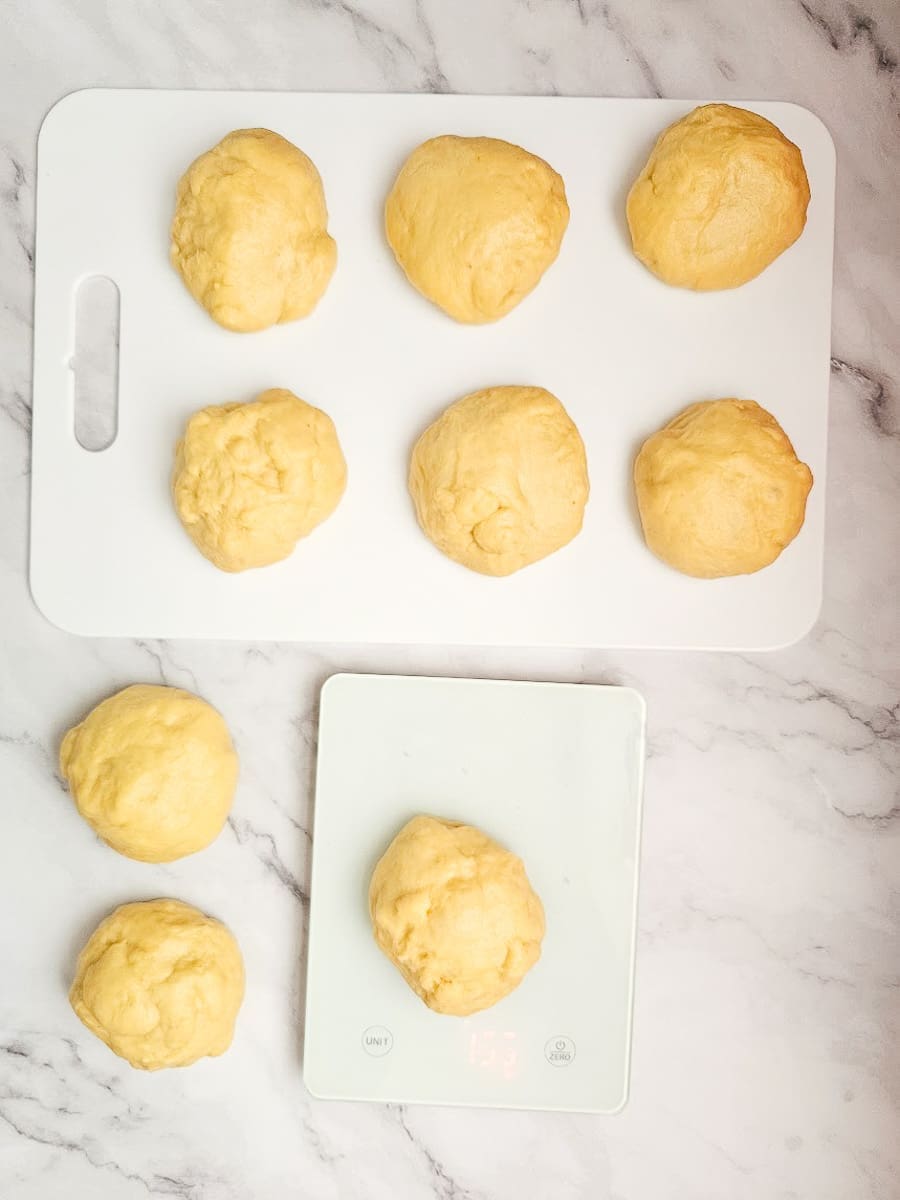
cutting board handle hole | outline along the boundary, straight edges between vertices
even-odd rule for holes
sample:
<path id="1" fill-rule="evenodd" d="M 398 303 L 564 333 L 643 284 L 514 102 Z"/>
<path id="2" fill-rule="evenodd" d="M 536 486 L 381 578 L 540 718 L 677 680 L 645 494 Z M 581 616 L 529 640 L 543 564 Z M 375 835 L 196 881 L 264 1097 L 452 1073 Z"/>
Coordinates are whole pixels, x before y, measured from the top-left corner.
<path id="1" fill-rule="evenodd" d="M 113 280 L 105 276 L 95 275 L 82 280 L 76 293 L 74 353 L 69 363 L 74 376 L 74 431 L 77 442 L 86 450 L 95 452 L 107 449 L 115 440 L 118 428 L 118 398 L 120 299 L 119 289 Z"/>

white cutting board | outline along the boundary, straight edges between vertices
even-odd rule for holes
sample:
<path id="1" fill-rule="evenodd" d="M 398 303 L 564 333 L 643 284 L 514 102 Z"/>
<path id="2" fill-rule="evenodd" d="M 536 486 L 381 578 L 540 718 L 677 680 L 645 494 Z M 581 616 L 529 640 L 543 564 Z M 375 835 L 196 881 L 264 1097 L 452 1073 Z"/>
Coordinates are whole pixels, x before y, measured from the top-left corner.
<path id="1" fill-rule="evenodd" d="M 611 1112 L 621 1109 L 628 1091 L 644 747 L 645 706 L 639 694 L 628 688 L 484 680 L 336 675 L 322 689 L 318 745 L 304 1054 L 304 1081 L 314 1095 L 325 1098 Z M 489 1009 L 465 1018 L 437 1014 L 424 1005 L 373 941 L 367 903 L 368 883 L 377 860 L 404 823 L 421 812 L 474 824 L 519 855 L 544 906 L 547 926 L 540 959 L 513 993 Z"/>
<path id="2" fill-rule="evenodd" d="M 632 257 L 623 215 L 626 192 L 661 129 L 694 106 L 688 101 L 392 95 L 350 95 L 89 90 L 66 97 L 49 113 L 40 133 L 38 162 L 31 585 L 39 609 L 61 627 L 86 635 L 759 649 L 801 638 L 817 617 L 821 593 L 833 229 L 834 149 L 824 125 L 808 111 L 788 103 L 751 103 L 801 147 L 813 190 L 808 223 L 800 241 L 754 282 L 732 292 L 696 294 L 663 286 Z M 583 433 L 593 489 L 583 533 L 565 550 L 504 580 L 478 576 L 444 558 L 419 532 L 406 490 L 407 459 L 414 440 L 448 403 L 473 389 L 504 383 L 540 384 L 559 396 Z M 382 201 L 403 159 L 423 139 L 446 132 L 511 139 L 544 157 L 564 176 L 572 215 L 559 259 L 530 297 L 498 324 L 459 326 L 415 293 L 397 268 L 382 233 Z M 234 127 L 271 127 L 303 148 L 321 169 L 338 253 L 338 269 L 322 302 L 309 319 L 248 336 L 222 331 L 195 303 L 168 262 L 168 231 L 177 179 L 190 162 Z M 686 578 L 660 564 L 641 543 L 630 481 L 633 454 L 646 436 L 694 400 L 726 396 L 754 398 L 776 414 L 816 478 L 803 531 L 778 562 L 754 576 L 713 582 Z M 204 405 L 246 399 L 271 386 L 286 386 L 333 416 L 348 460 L 349 486 L 338 511 L 282 564 L 234 576 L 220 573 L 195 550 L 176 520 L 168 490 L 173 448 L 191 411 Z M 112 277 L 121 292 L 118 436 L 102 453 L 84 451 L 73 436 L 74 295 L 81 280 L 96 274 Z"/>

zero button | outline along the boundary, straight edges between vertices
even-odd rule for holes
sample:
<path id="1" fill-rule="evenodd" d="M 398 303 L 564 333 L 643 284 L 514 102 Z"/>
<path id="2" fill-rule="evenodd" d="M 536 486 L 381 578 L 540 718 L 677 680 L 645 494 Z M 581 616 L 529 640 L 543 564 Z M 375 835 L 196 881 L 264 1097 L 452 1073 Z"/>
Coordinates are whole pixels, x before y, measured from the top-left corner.
<path id="1" fill-rule="evenodd" d="M 545 1057 L 550 1064 L 555 1067 L 567 1067 L 574 1059 L 576 1050 L 574 1041 L 566 1036 L 559 1035 L 548 1040 L 544 1048 Z"/>

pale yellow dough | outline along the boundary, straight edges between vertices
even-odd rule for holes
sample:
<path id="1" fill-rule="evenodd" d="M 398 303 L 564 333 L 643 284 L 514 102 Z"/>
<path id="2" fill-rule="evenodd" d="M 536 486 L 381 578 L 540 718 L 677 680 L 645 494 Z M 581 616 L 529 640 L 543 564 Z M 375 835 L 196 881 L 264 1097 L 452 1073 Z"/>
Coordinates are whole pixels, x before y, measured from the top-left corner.
<path id="1" fill-rule="evenodd" d="M 639 511 L 647 545 L 659 558 L 683 573 L 705 579 L 756 572 L 772 563 L 801 530 L 813 477 L 807 465 L 799 461 L 788 438 L 774 417 L 754 401 L 724 399 L 693 404 L 645 442 L 635 461 L 634 476 Z"/>
<path id="2" fill-rule="evenodd" d="M 493 138 L 443 136 L 424 142 L 406 160 L 387 199 L 385 213 L 386 236 L 400 265 L 415 288 L 461 323 L 493 322 L 508 313 L 533 289 L 557 256 L 570 217 L 563 180 L 546 162 L 515 144 Z"/>
<path id="3" fill-rule="evenodd" d="M 69 1000 L 79 1019 L 114 1052 L 135 1067 L 146 1070 L 188 1066 L 204 1056 L 220 1056 L 231 1044 L 235 1022 L 244 994 L 244 970 L 239 946 L 226 926 L 185 903 L 167 898 L 122 905 L 100 923 L 79 955 Z"/>
<path id="4" fill-rule="evenodd" d="M 254 331 L 309 315 L 325 291 L 336 265 L 336 244 L 327 231 L 328 216 L 321 178 L 313 162 L 298 148 L 278 134 L 265 129 L 235 130 L 193 163 L 178 183 L 175 212 L 171 229 L 171 259 L 191 293 L 220 325 L 235 332 Z"/>
<path id="5" fill-rule="evenodd" d="M 176 451 L 172 487 L 175 506 L 184 528 L 202 554 L 223 571 L 236 572 L 277 562 L 289 556 L 297 543 L 334 512 L 344 492 L 348 472 L 333 422 L 326 414 L 284 389 L 269 389 L 253 401 L 205 408 L 192 415 Z"/>
<path id="6" fill-rule="evenodd" d="M 218 711 L 196 695 L 178 688 L 154 685 L 133 685 L 104 700 L 64 736 L 60 750 L 60 770 L 79 812 L 103 841 L 125 856 L 145 862 L 168 862 L 203 849 L 219 835 L 230 811 L 238 776 L 238 761 L 227 726 Z"/>
<path id="7" fill-rule="evenodd" d="M 515 989 L 539 958 L 546 924 L 542 904 L 530 885 L 520 858 L 474 827 L 424 815 L 415 817 L 398 833 L 375 868 L 369 889 L 369 907 L 376 942 L 427 1006 L 437 1012 L 463 1017 L 494 1005 Z"/>
<path id="8" fill-rule="evenodd" d="M 710 104 L 696 109 L 663 131 L 627 199 L 627 217 L 635 254 L 656 275 L 668 284 L 698 290 L 737 288 L 757 276 L 800 237 L 805 225 L 810 190 L 800 150 L 773 124 L 754 113 L 725 104 Z"/>
<path id="9" fill-rule="evenodd" d="M 586 457 L 581 435 L 557 398 L 541 387 L 505 386 L 474 392 L 451 405 L 420 437 L 411 454 L 409 488 L 421 528 L 444 554 L 474 571 L 493 576 L 505 576 L 560 549 L 580 532 L 589 491 Z"/>

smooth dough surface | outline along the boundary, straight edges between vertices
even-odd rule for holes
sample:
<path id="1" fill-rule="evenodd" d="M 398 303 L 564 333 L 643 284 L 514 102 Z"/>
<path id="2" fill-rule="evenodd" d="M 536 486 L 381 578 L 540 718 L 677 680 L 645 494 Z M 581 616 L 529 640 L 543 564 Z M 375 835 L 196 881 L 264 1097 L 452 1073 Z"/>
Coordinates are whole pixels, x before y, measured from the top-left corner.
<path id="1" fill-rule="evenodd" d="M 775 418 L 753 400 L 724 399 L 693 404 L 643 444 L 635 462 L 634 477 L 639 511 L 647 546 L 661 559 L 681 572 L 704 579 L 751 573 L 768 566 L 798 534 L 804 521 L 806 501 L 814 479 L 807 465 L 797 459 L 793 446 Z"/>
<path id="2" fill-rule="evenodd" d="M 493 138 L 443 135 L 422 143 L 406 160 L 386 201 L 385 233 L 399 264 L 415 288 L 459 322 L 483 323 L 497 320 L 514 308 L 536 285 L 557 256 L 570 217 L 563 180 L 545 161 L 516 145 Z"/>
<path id="3" fill-rule="evenodd" d="M 578 430 L 557 398 L 541 387 L 505 386 L 474 392 L 451 405 L 420 437 L 411 455 L 409 487 L 421 528 L 443 553 L 470 569 L 489 575 L 505 576 L 558 550 L 579 534 L 590 489 L 584 446 Z"/>
<path id="4" fill-rule="evenodd" d="M 284 389 L 269 389 L 253 401 L 205 408 L 192 415 L 176 451 L 172 486 L 175 508 L 185 529 L 201 553 L 223 571 L 236 572 L 277 562 L 289 556 L 298 542 L 334 512 L 345 490 L 347 470 L 334 425 L 329 416 Z"/>
<path id="5" fill-rule="evenodd" d="M 749 111 L 724 104 L 711 104 L 697 108 L 661 133 L 648 161 L 628 194 L 627 215 L 635 255 L 665 283 L 697 290 L 736 288 L 757 276 L 797 239 L 804 229 L 810 192 L 801 152 L 774 124 Z"/>
<path id="6" fill-rule="evenodd" d="M 546 921 L 541 901 L 530 886 L 522 860 L 476 828 L 424 815 L 411 819 L 396 836 L 375 868 L 370 884 L 369 907 L 376 942 L 427 1006 L 443 1014 L 465 1016 L 492 1006 L 516 988 L 540 956 Z"/>
<path id="7" fill-rule="evenodd" d="M 231 932 L 222 924 L 181 901 L 161 899 L 122 905 L 100 923 L 79 955 L 69 1000 L 80 1020 L 115 1053 L 137 1068 L 148 1070 L 188 1066 L 204 1056 L 218 1056 L 229 1048 L 244 992 L 244 969 L 240 950 Z"/>
<path id="8" fill-rule="evenodd" d="M 234 130 L 192 164 L 177 185 L 176 208 L 171 229 L 171 259 L 191 293 L 220 325 L 237 332 L 254 331 L 309 315 L 326 289 L 336 265 L 336 244 L 327 231 L 328 216 L 321 178 L 313 162 L 298 148 L 278 134 L 265 129 Z"/>
<path id="9" fill-rule="evenodd" d="M 154 685 L 133 685 L 99 703 L 84 720 L 66 733 L 60 747 L 60 769 L 79 812 L 103 841 L 125 856 L 147 862 L 168 862 L 203 849 L 219 835 L 230 811 L 238 775 L 238 761 L 226 723 L 217 710 L 196 695 L 178 688 Z"/>

